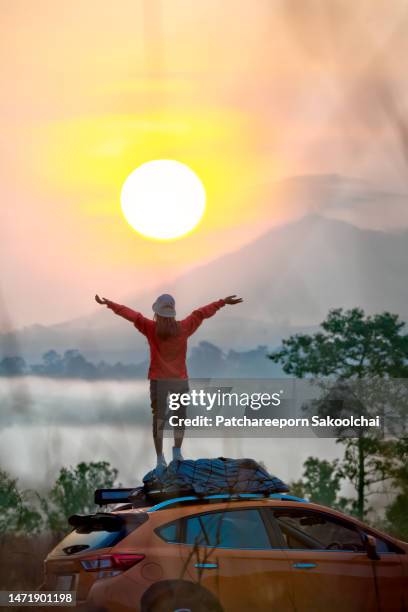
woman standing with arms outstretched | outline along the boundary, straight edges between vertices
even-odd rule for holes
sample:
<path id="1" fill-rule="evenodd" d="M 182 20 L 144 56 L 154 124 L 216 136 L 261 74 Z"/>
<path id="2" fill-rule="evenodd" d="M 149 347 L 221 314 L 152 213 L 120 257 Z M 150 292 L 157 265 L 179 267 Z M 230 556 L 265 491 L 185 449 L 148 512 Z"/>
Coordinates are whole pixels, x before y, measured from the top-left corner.
<path id="1" fill-rule="evenodd" d="M 171 295 L 164 294 L 159 296 L 152 306 L 154 318 L 150 320 L 138 312 L 105 298 L 101 298 L 96 294 L 95 299 L 100 305 L 105 305 L 115 313 L 132 323 L 137 330 L 146 336 L 150 350 L 150 365 L 148 375 L 150 382 L 150 396 L 153 419 L 153 436 L 157 459 L 157 471 L 161 473 L 166 466 L 163 450 L 163 431 L 167 408 L 167 397 L 169 393 L 183 393 L 188 392 L 188 377 L 186 364 L 187 346 L 188 339 L 197 329 L 204 319 L 212 317 L 218 310 L 226 305 L 240 304 L 243 300 L 233 295 L 211 303 L 192 312 L 189 316 L 182 320 L 176 320 L 175 301 Z M 184 427 L 174 428 L 174 436 L 173 459 L 182 460 L 181 447 L 184 435 Z M 185 407 L 180 406 L 179 412 L 180 418 L 184 416 Z"/>

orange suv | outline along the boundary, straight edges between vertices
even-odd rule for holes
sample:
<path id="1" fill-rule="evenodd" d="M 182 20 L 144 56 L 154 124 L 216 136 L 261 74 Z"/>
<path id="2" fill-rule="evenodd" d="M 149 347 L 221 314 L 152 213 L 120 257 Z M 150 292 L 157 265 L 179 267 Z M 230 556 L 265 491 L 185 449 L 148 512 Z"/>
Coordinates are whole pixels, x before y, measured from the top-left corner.
<path id="1" fill-rule="evenodd" d="M 44 590 L 76 590 L 77 604 L 87 610 L 118 612 L 181 612 L 278 611 L 317 612 L 340 611 L 353 612 L 396 611 L 408 610 L 408 544 L 397 540 L 336 511 L 289 495 L 275 494 L 267 496 L 244 494 L 176 498 L 136 509 L 130 503 L 119 505 L 112 512 L 70 517 L 70 523 L 74 528 L 46 558 Z M 96 493 L 101 504 L 127 498 L 126 490 L 101 490 Z"/>

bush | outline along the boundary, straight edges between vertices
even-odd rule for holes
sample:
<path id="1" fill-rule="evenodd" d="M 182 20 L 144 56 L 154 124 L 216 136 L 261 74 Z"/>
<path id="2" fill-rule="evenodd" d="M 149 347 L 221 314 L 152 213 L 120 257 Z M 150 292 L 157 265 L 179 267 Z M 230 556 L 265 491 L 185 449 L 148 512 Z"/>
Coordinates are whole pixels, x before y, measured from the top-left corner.
<path id="1" fill-rule="evenodd" d="M 30 492 L 26 491 L 20 492 L 17 487 L 17 480 L 12 478 L 4 471 L 0 469 L 0 534 L 17 533 L 23 533 L 25 534 L 38 532 L 41 528 L 42 524 L 42 519 L 40 513 L 35 510 L 29 500 Z"/>
<path id="2" fill-rule="evenodd" d="M 47 498 L 40 498 L 42 508 L 46 517 L 47 527 L 55 534 L 66 533 L 68 526 L 67 520 L 71 514 L 82 513 L 91 513 L 95 511 L 94 496 L 95 489 L 113 487 L 119 472 L 106 461 L 92 463 L 80 463 L 74 468 L 61 468 L 59 475 Z"/>

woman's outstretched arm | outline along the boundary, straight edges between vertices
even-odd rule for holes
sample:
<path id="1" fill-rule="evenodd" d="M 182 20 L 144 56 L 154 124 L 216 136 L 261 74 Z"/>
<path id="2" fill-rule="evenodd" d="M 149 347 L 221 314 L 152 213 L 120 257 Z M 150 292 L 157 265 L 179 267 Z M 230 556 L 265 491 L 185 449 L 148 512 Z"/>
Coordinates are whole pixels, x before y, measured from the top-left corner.
<path id="1" fill-rule="evenodd" d="M 97 303 L 101 305 L 106 305 L 110 309 L 116 314 L 120 316 L 133 323 L 134 325 L 142 334 L 146 334 L 149 320 L 140 313 L 132 309 L 120 304 L 118 304 L 106 298 L 102 298 L 95 294 L 95 299 Z"/>
<path id="2" fill-rule="evenodd" d="M 182 323 L 186 330 L 187 335 L 193 334 L 201 324 L 204 319 L 212 317 L 219 309 L 226 305 L 233 305 L 241 303 L 244 300 L 241 298 L 237 298 L 236 295 L 232 295 L 209 304 L 193 311 Z"/>

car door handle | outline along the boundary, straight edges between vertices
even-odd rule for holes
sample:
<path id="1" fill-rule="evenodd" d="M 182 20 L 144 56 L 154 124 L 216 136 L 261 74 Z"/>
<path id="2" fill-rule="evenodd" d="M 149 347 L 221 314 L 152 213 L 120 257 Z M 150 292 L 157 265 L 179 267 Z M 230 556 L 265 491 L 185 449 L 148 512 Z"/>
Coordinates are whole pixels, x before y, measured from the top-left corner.
<path id="1" fill-rule="evenodd" d="M 206 569 L 217 569 L 218 567 L 218 563 L 196 563 L 195 566 L 195 568 Z"/>
<path id="2" fill-rule="evenodd" d="M 299 563 L 295 563 L 291 566 L 294 568 L 299 569 L 311 569 L 316 567 L 318 565 L 315 563 L 304 563 L 300 562 Z"/>

